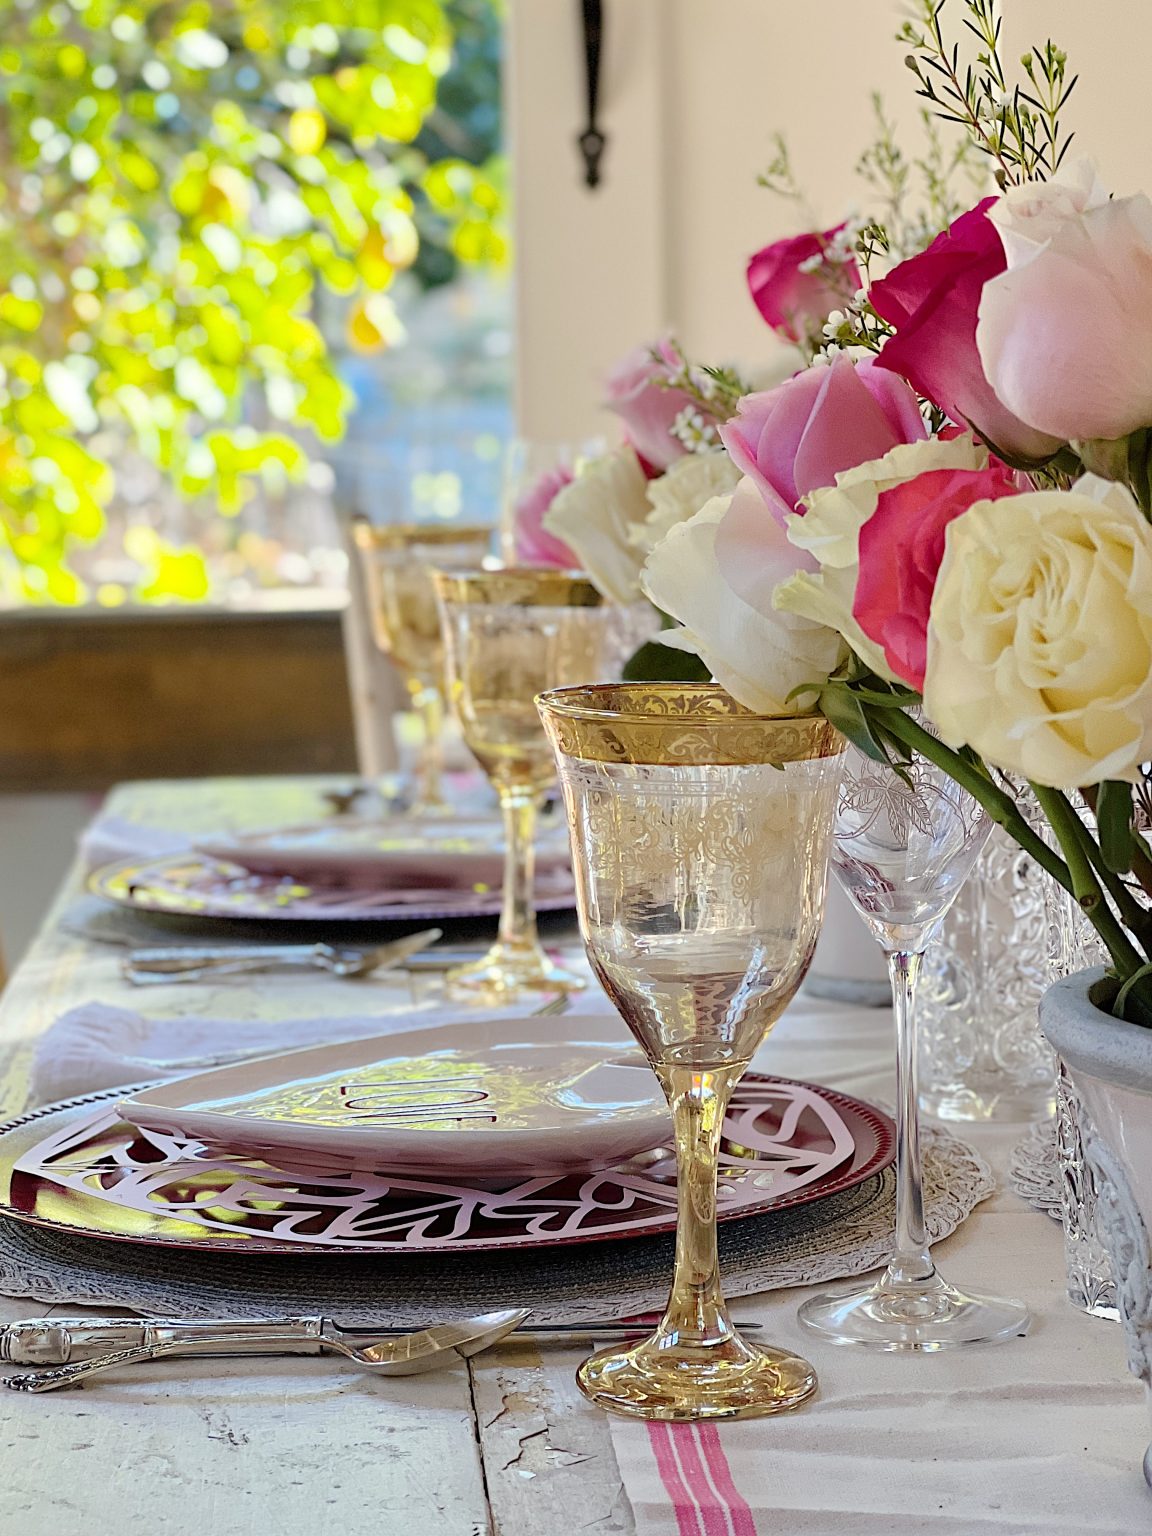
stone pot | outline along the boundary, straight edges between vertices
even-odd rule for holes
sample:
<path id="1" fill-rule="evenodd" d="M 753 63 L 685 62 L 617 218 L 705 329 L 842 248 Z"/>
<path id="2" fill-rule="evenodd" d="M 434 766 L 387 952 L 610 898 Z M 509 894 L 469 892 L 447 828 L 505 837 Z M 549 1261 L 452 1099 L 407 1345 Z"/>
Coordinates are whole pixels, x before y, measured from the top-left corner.
<path id="1" fill-rule="evenodd" d="M 1092 993 L 1104 980 L 1103 968 L 1077 972 L 1053 985 L 1040 1001 L 1040 1021 L 1045 1036 L 1064 1061 L 1090 1113 L 1092 1124 L 1085 1127 L 1085 1157 L 1094 1172 L 1098 1188 L 1098 1210 L 1116 1281 L 1118 1305 L 1127 1336 L 1129 1368 L 1144 1384 L 1152 1404 L 1152 1099 L 1152 1030 L 1114 1018 L 1093 1004 Z M 1144 1457 L 1144 1476 L 1152 1487 L 1152 1444 Z"/>

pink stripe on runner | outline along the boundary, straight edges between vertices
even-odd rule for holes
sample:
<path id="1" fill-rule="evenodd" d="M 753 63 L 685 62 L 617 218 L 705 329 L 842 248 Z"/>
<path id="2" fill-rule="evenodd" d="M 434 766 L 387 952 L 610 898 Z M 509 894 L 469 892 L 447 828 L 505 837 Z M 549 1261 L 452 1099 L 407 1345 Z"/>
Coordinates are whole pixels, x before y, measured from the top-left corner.
<path id="1" fill-rule="evenodd" d="M 733 1536 L 733 1529 L 725 1504 L 712 1484 L 700 1453 L 701 1447 L 696 1435 L 697 1426 L 690 1423 L 670 1425 L 672 1442 L 689 1492 L 698 1508 L 706 1536 Z"/>
<path id="2" fill-rule="evenodd" d="M 705 1536 L 698 1511 L 685 1486 L 673 1448 L 671 1434 L 672 1426 L 666 1423 L 650 1422 L 647 1426 L 650 1444 L 665 1490 L 669 1497 L 676 1520 L 678 1536 Z"/>
<path id="3" fill-rule="evenodd" d="M 737 1488 L 715 1424 L 704 1423 L 697 1426 L 698 1438 L 717 1493 L 726 1503 L 731 1523 L 732 1536 L 756 1536 L 755 1522 L 750 1507 Z"/>

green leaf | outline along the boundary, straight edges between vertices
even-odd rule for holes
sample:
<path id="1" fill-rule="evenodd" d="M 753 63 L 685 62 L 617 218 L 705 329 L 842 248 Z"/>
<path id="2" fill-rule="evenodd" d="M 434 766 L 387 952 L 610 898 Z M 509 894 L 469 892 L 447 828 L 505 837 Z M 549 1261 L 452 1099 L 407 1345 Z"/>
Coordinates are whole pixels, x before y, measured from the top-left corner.
<path id="1" fill-rule="evenodd" d="M 667 681 L 688 682 L 707 682 L 711 680 L 711 673 L 703 661 L 694 654 L 652 641 L 641 646 L 626 663 L 622 675 L 624 681 L 633 682 Z"/>
<path id="2" fill-rule="evenodd" d="M 1105 866 L 1111 872 L 1120 874 L 1130 871 L 1132 860 L 1132 835 L 1133 813 L 1132 788 L 1131 784 L 1115 781 L 1107 781 L 1100 785 L 1097 798 L 1096 817 L 1101 852 Z"/>
<path id="3" fill-rule="evenodd" d="M 854 693 L 842 685 L 832 685 L 823 689 L 818 696 L 818 706 L 821 712 L 862 754 L 877 762 L 890 762 L 889 756 L 873 734 L 863 706 Z"/>

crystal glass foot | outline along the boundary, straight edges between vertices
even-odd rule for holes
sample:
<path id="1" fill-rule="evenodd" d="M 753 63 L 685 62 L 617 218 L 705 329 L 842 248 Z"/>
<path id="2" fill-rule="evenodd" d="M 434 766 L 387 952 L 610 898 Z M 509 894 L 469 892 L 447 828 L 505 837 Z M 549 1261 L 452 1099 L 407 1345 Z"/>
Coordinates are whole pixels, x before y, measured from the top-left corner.
<path id="1" fill-rule="evenodd" d="M 431 569 L 479 566 L 488 551 L 492 536 L 491 528 L 451 523 L 437 524 L 405 523 L 377 525 L 358 517 L 353 528 L 377 650 L 388 656 L 401 672 L 422 732 L 408 816 L 441 817 L 452 812 L 443 792 L 443 753 L 442 746 L 444 667 L 443 647 Z"/>
<path id="2" fill-rule="evenodd" d="M 437 572 L 434 579 L 440 605 L 451 699 L 467 744 L 498 792 L 504 821 L 505 859 L 502 912 L 497 942 L 481 960 L 448 973 L 445 983 L 450 996 L 494 1006 L 534 993 L 581 989 L 584 979 L 552 963 L 539 945 L 534 904 L 534 833 L 538 803 L 555 778 L 555 762 L 533 699 L 545 687 L 619 676 L 626 661 L 655 630 L 657 621 L 649 604 L 620 605 L 607 602 L 585 576 L 553 569 L 513 567 L 495 571 Z"/>
<path id="3" fill-rule="evenodd" d="M 922 956 L 968 875 L 988 835 L 990 822 L 975 800 L 925 758 L 913 756 L 903 776 L 850 750 L 837 803 L 832 858 L 837 877 L 888 958 L 897 1030 L 897 1133 L 896 1226 L 893 1256 L 883 1276 L 872 1285 L 819 1295 L 800 1307 L 799 1319 L 807 1329 L 831 1341 L 893 1351 L 934 1351 L 963 1344 L 1003 1340 L 1027 1331 L 1029 1315 L 1022 1302 L 962 1293 L 938 1276 L 929 1249 L 924 1217 L 915 1003 Z M 932 738 L 909 718 L 906 727 L 930 749 Z"/>
<path id="4" fill-rule="evenodd" d="M 678 1421 L 767 1416 L 796 1408 L 815 1394 L 819 1386 L 814 1368 L 805 1359 L 777 1349 L 751 1344 L 736 1335 L 694 1351 L 658 1334 L 625 1351 L 610 1347 L 592 1356 L 577 1369 L 577 1383 L 584 1394 L 598 1405 L 623 1416 Z"/>
<path id="5" fill-rule="evenodd" d="M 556 754 L 572 839 L 581 931 L 592 966 L 654 1068 L 671 1108 L 676 1147 L 678 1204 L 675 1264 L 669 1305 L 655 1334 L 630 1347 L 604 1350 L 580 1367 L 577 1384 L 591 1400 L 613 1413 L 653 1420 L 704 1420 L 772 1415 L 796 1407 L 817 1390 L 815 1370 L 791 1353 L 748 1343 L 734 1330 L 721 1290 L 717 1244 L 717 1159 L 730 1092 L 803 978 L 819 928 L 842 742 L 825 720 L 754 716 L 714 685 L 620 684 L 561 689 L 542 695 L 539 708 Z"/>
<path id="6" fill-rule="evenodd" d="M 934 1273 L 927 1280 L 897 1284 L 889 1275 L 865 1289 L 820 1294 L 801 1306 L 798 1317 L 807 1329 L 835 1342 L 855 1344 L 880 1350 L 933 1352 L 963 1344 L 1005 1340 L 1026 1333 L 1029 1323 L 1028 1309 L 1020 1302 L 959 1291 Z"/>

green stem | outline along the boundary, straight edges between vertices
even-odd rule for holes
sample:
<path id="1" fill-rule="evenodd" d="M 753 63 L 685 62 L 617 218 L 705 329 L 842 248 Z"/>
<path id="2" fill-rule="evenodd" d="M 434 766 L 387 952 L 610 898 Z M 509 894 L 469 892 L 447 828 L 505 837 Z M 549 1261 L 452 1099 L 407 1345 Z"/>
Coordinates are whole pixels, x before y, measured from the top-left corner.
<path id="1" fill-rule="evenodd" d="M 1096 876 L 1085 844 L 1091 841 L 1090 835 L 1066 797 L 1060 791 L 1033 783 L 1031 787 L 1059 842 L 1072 878 L 1072 893 L 1103 940 L 1122 980 L 1126 979 L 1144 963 L 1108 905 Z"/>
<path id="2" fill-rule="evenodd" d="M 922 727 L 903 711 L 884 709 L 882 719 L 872 718 L 888 735 L 940 768 L 970 793 L 973 797 L 1045 871 L 1069 892 L 1075 894 L 1073 882 L 1068 866 L 1030 826 L 1011 797 L 982 772 Z"/>

